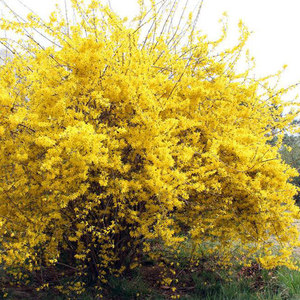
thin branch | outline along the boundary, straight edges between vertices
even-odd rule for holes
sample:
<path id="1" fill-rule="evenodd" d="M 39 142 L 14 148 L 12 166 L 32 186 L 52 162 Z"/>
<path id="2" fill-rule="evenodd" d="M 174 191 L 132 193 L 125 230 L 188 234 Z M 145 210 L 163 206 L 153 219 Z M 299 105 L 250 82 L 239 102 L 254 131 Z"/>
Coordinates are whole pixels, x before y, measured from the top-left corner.
<path id="1" fill-rule="evenodd" d="M 65 15 L 67 26 L 66 30 L 67 32 L 68 37 L 69 35 L 69 22 L 68 13 L 67 4 L 66 0 L 64 0 L 65 10 Z"/>
<path id="2" fill-rule="evenodd" d="M 43 19 L 39 17 L 39 15 L 30 8 L 23 3 L 22 1 L 18 0 L 17 0 L 22 6 L 32 13 L 33 13 L 34 16 L 38 16 L 38 19 L 36 20 L 39 24 L 43 26 L 53 33 L 54 33 L 53 29 L 49 27 Z M 67 40 L 63 39 L 62 40 L 66 43 L 74 50 L 78 52 L 78 50 L 73 47 Z M 62 32 L 66 37 L 70 39 L 69 35 L 68 35 L 63 32 Z M 35 30 L 38 34 L 42 34 L 37 30 L 35 28 Z M 0 0 L 2 1 L 4 0 Z M 52 42 L 51 40 L 50 42 Z"/>
<path id="3" fill-rule="evenodd" d="M 186 10 L 189 0 L 186 0 L 186 2 L 183 10 L 182 11 L 181 15 L 178 22 L 176 29 L 172 37 L 168 42 L 167 44 L 168 46 L 175 37 L 177 33 L 180 26 L 181 22 L 183 19 L 184 14 Z"/>

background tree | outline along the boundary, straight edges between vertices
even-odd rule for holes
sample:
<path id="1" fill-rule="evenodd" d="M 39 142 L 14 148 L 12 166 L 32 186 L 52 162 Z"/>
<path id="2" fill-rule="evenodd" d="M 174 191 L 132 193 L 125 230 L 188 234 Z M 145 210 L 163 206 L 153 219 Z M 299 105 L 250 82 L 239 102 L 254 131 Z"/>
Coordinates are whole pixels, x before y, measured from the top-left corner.
<path id="1" fill-rule="evenodd" d="M 290 135 L 286 134 L 284 137 L 283 141 L 283 145 L 280 150 L 280 153 L 284 161 L 291 166 L 297 170 L 298 172 L 297 176 L 293 177 L 292 183 L 293 182 L 299 189 L 300 185 L 300 178 L 299 174 L 300 166 L 300 139 L 299 135 Z M 300 196 L 299 191 L 295 196 L 295 200 L 299 206 Z M 299 126 L 300 125 L 296 122 L 297 126 Z"/>

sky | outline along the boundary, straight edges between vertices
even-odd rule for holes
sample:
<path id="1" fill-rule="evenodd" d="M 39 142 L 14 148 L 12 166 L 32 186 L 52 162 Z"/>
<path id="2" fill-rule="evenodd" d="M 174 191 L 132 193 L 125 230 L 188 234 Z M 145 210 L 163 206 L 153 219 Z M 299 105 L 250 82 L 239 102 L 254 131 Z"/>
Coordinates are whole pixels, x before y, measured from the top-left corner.
<path id="1" fill-rule="evenodd" d="M 249 50 L 251 55 L 256 58 L 256 71 L 257 77 L 275 73 L 284 65 L 289 65 L 282 76 L 281 85 L 286 86 L 300 81 L 300 36 L 299 32 L 300 28 L 300 0 L 203 0 L 203 4 L 198 24 L 198 29 L 208 36 L 208 39 L 212 40 L 217 39 L 221 31 L 221 26 L 218 21 L 222 16 L 223 12 L 227 12 L 228 16 L 228 43 L 234 43 L 238 36 L 237 25 L 240 19 L 241 19 L 252 33 L 246 46 Z M 64 0 L 21 0 L 25 5 L 31 8 L 42 17 L 46 18 L 53 9 L 56 2 L 60 3 L 64 8 Z M 115 11 L 123 16 L 133 16 L 138 10 L 137 0 L 110 0 L 111 6 Z M 6 0 L 9 5 L 14 9 L 25 14 L 28 12 L 23 7 L 18 4 L 18 0 Z M 194 6 L 201 0 L 189 0 L 190 9 L 193 10 Z M 291 96 L 294 97 L 296 93 L 300 94 L 300 85 Z M 184 3 L 185 0 L 178 0 Z"/>

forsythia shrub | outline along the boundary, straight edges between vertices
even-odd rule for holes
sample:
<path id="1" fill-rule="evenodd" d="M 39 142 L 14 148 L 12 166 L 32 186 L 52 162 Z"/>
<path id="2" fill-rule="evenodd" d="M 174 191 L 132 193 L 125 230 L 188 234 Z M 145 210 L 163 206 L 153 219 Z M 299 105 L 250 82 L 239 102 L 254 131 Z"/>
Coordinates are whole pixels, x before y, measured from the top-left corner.
<path id="1" fill-rule="evenodd" d="M 280 134 L 289 124 L 293 116 L 283 116 L 282 90 L 268 88 L 269 77 L 256 80 L 250 76 L 251 69 L 238 73 L 235 68 L 242 53 L 248 36 L 248 30 L 240 23 L 240 39 L 237 46 L 226 50 L 220 48 L 225 35 L 218 41 L 210 42 L 195 30 L 195 19 L 189 14 L 186 30 L 171 22 L 175 4 L 171 7 L 166 19 L 162 19 L 162 4 L 153 3 L 149 11 L 141 3 L 140 15 L 130 25 L 96 0 L 86 4 L 82 1 L 71 0 L 79 20 L 73 25 L 58 12 L 52 14 L 48 22 L 31 13 L 25 21 L 14 12 L 15 20 L 1 20 L 1 30 L 13 30 L 21 36 L 19 40 L 0 39 L 2 43 L 13 53 L 13 57 L 0 67 L 0 181 L 0 260 L 7 270 L 19 278 L 29 272 L 62 265 L 94 282 L 106 282 L 108 274 L 116 274 L 138 265 L 142 254 L 154 255 L 155 240 L 175 251 L 184 240 L 190 239 L 196 246 L 204 242 L 213 242 L 216 251 L 227 253 L 238 244 L 246 252 L 245 259 L 255 258 L 265 267 L 269 268 L 281 265 L 294 266 L 291 254 L 298 241 L 298 231 L 292 224 L 299 212 L 292 199 L 297 190 L 288 180 L 297 174 L 279 158 Z M 37 33 L 47 38 L 52 44 L 46 47 L 37 37 Z M 70 287 L 79 292 L 84 289 L 84 282 L 78 282 Z M 279 137 L 275 146 L 270 143 L 276 130 Z M 42 284 L 46 284 L 48 276 L 44 275 Z"/>

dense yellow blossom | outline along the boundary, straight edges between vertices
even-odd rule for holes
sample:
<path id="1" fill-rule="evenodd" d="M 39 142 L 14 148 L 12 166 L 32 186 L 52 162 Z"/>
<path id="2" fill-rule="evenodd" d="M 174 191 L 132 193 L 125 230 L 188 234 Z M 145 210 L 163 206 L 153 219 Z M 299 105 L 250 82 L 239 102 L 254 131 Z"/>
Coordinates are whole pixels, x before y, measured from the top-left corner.
<path id="1" fill-rule="evenodd" d="M 175 250 L 184 239 L 190 238 L 196 245 L 206 241 L 214 241 L 218 251 L 226 251 L 238 244 L 267 268 L 283 264 L 293 266 L 290 254 L 298 242 L 298 232 L 291 222 L 300 214 L 292 199 L 297 189 L 288 181 L 296 173 L 279 158 L 280 132 L 290 123 L 292 116 L 283 117 L 282 90 L 268 89 L 268 78 L 259 80 L 251 79 L 250 70 L 240 73 L 234 69 L 248 36 L 247 29 L 240 23 L 241 38 L 237 46 L 231 49 L 221 50 L 222 38 L 216 42 L 210 42 L 194 30 L 190 16 L 191 26 L 183 33 L 167 21 L 166 26 L 153 1 L 150 15 L 146 13 L 147 8 L 142 5 L 140 15 L 131 26 L 96 0 L 87 5 L 80 1 L 71 0 L 78 16 L 78 23 L 71 24 L 58 13 L 53 13 L 47 23 L 31 13 L 26 22 L 1 20 L 1 29 L 17 31 L 22 36 L 19 42 L 0 39 L 15 55 L 0 67 L 0 178 L 1 182 L 0 205 L 0 262 L 8 267 L 21 267 L 30 271 L 48 265 L 61 263 L 65 252 L 69 255 L 68 264 L 82 274 L 89 272 L 104 283 L 107 274 L 138 266 L 141 251 L 151 253 L 153 239 L 158 239 L 167 246 Z M 44 34 L 53 44 L 45 48 L 34 37 L 25 39 L 31 29 Z M 274 147 L 270 143 L 274 132 L 278 132 L 278 142 Z M 73 290 L 80 290 L 83 285 L 79 282 L 73 286 Z"/>

